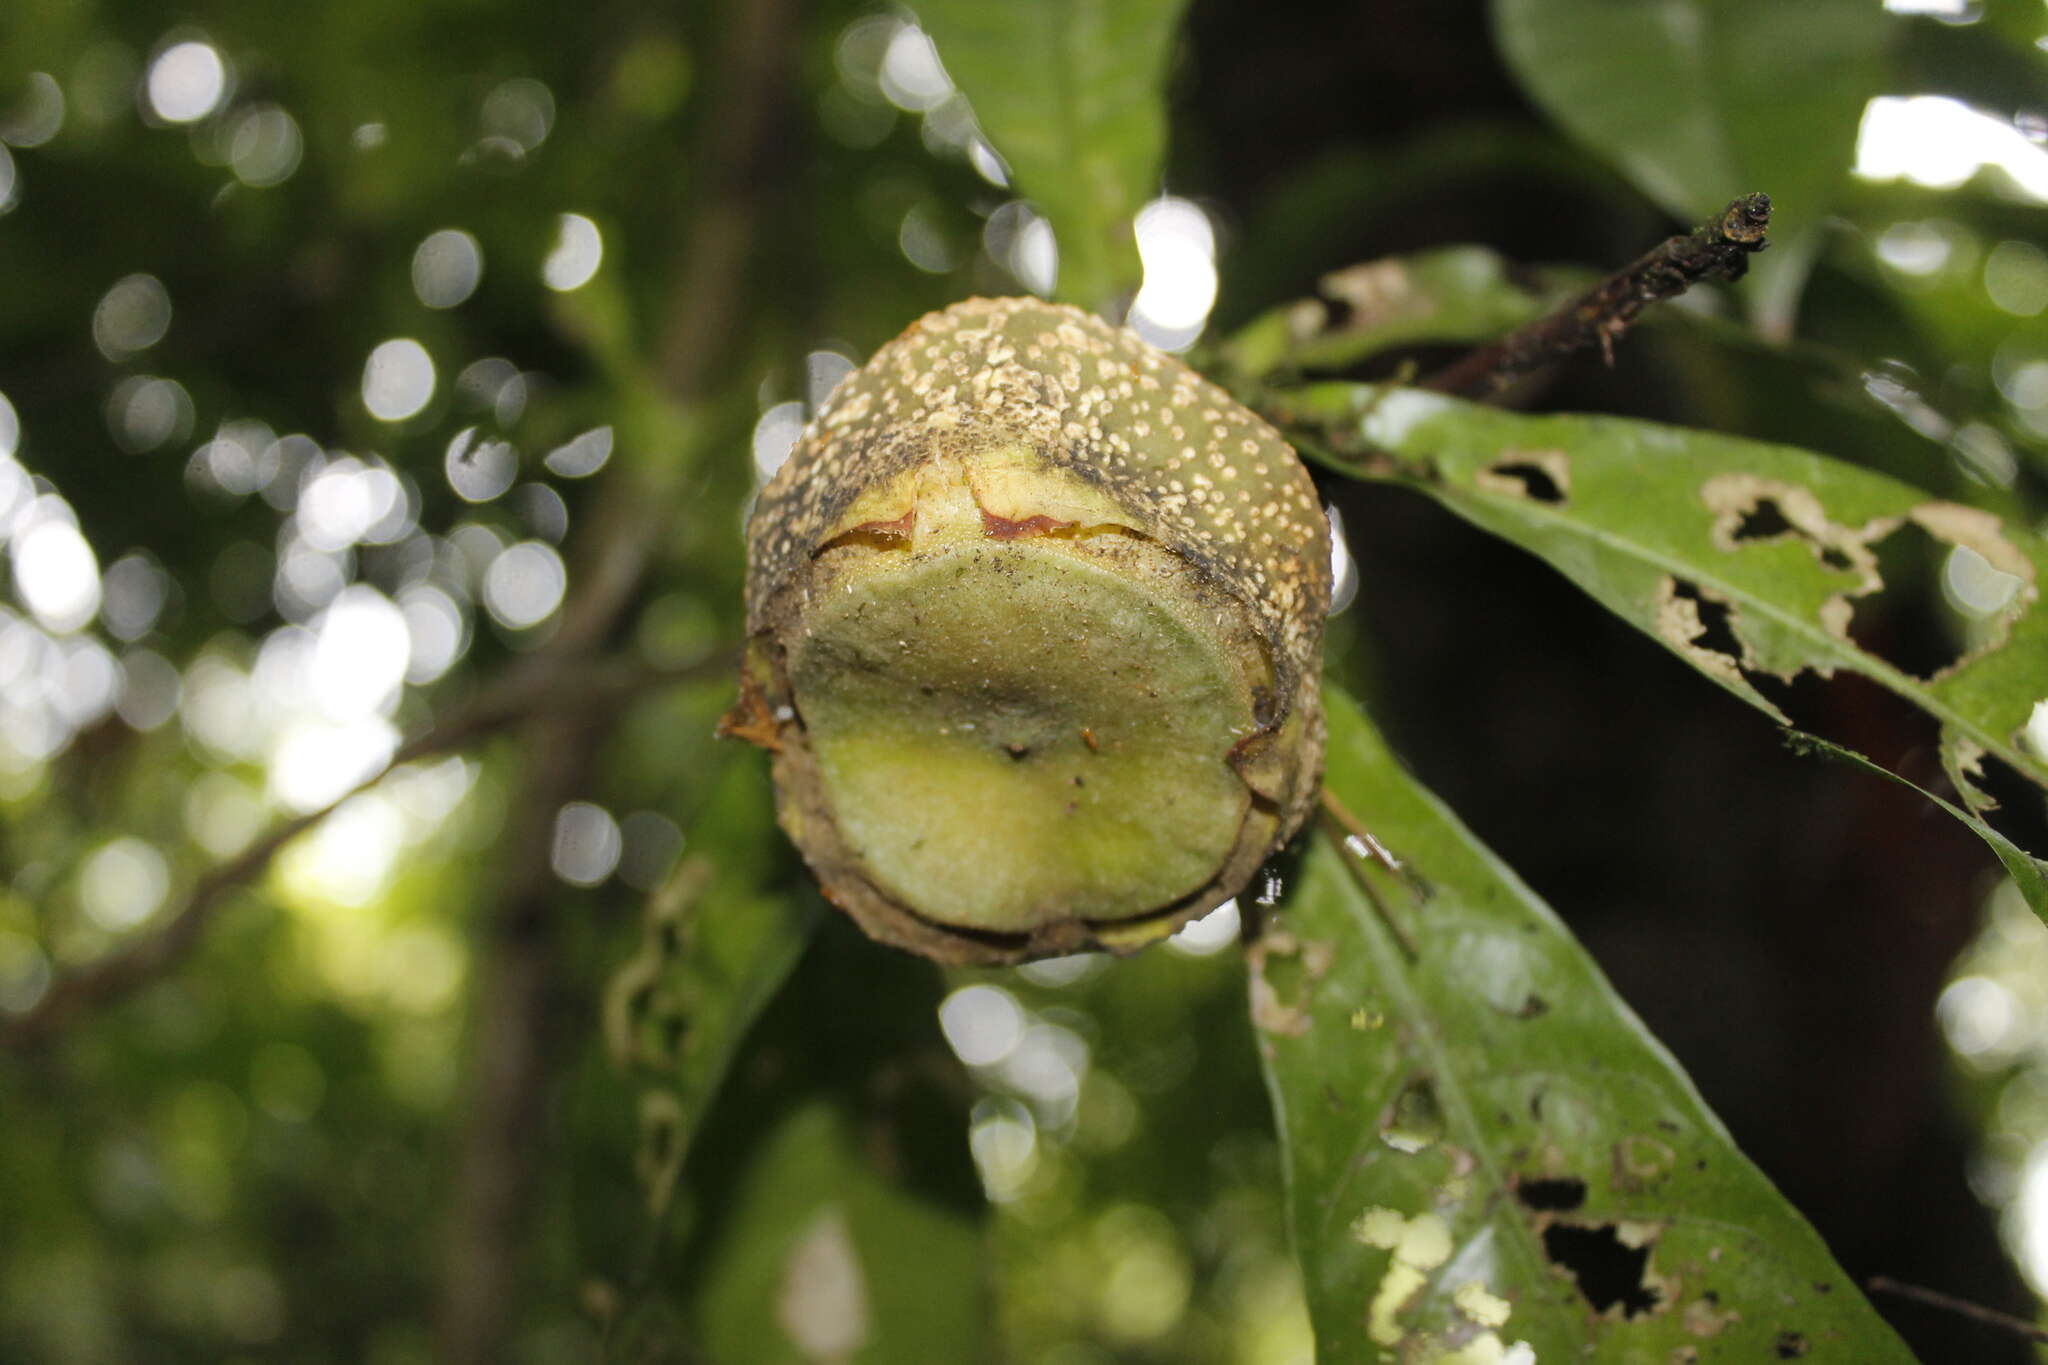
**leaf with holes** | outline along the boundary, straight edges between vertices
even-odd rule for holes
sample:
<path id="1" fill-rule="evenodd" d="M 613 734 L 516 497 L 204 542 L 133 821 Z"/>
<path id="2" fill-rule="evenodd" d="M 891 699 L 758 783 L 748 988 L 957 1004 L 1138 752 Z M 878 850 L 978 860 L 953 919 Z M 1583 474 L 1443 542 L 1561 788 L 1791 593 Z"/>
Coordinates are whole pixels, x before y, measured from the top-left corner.
<path id="1" fill-rule="evenodd" d="M 1787 718 L 1752 679 L 1849 670 L 1877 682 L 1939 721 L 1958 769 L 1997 760 L 2042 786 L 2048 782 L 2048 615 L 2039 598 L 2048 577 L 2048 543 L 1986 511 L 1938 500 L 1894 479 L 1804 450 L 1620 418 L 1515 415 L 1419 391 L 1327 384 L 1290 391 L 1268 406 L 1310 451 L 1337 468 L 1400 481 L 1429 494 L 1463 517 L 1543 558 L 1600 602 L 1731 691 L 1785 724 Z M 1868 620 L 1891 575 L 1915 555 L 1939 557 L 1934 570 L 1968 613 L 1955 612 L 1962 648 L 1939 655 L 1880 654 Z"/>
<path id="2" fill-rule="evenodd" d="M 1052 222 L 1060 253 L 1058 296 L 1098 311 L 1108 310 L 1138 282 L 1133 222 L 1140 205 L 1158 190 L 1166 136 L 1164 86 L 1184 0 L 925 0 L 916 10 L 949 73 L 966 95 L 984 132 L 1008 166 L 1014 185 Z"/>
<path id="3" fill-rule="evenodd" d="M 606 990 L 603 1012 L 606 1042 L 616 1065 L 646 1082 L 639 1100 L 639 1173 L 654 1217 L 665 1216 L 681 1166 L 744 1037 L 793 969 L 820 917 L 816 898 L 772 891 L 761 885 L 774 835 L 772 796 L 765 775 L 751 762 L 728 762 L 703 816 L 691 829 L 692 846 L 716 851 L 715 859 L 692 855 L 681 864 L 645 907 L 639 950 L 616 970 Z"/>
<path id="4" fill-rule="evenodd" d="M 1330 273 L 1318 281 L 1316 296 L 1274 307 L 1237 331 L 1221 349 L 1223 361 L 1235 375 L 1256 380 L 1280 370 L 1336 372 L 1392 348 L 1422 344 L 1474 343 L 1487 340 L 1544 315 L 1584 282 L 1554 270 L 1532 279 L 1519 279 L 1501 255 L 1485 247 L 1461 244 L 1367 262 Z"/>
<path id="5" fill-rule="evenodd" d="M 1572 135 L 1612 161 L 1642 190 L 1682 222 L 1701 221 L 1739 194 L 1767 190 L 1777 206 L 1771 250 L 1754 263 L 1753 314 L 1773 335 L 1788 335 L 1799 289 L 1818 248 L 1823 221 L 1849 171 L 1859 118 L 1868 99 L 1880 92 L 1893 25 L 1866 0 L 1657 0 L 1494 0 L 1495 39 L 1517 79 L 1540 106 Z"/>
<path id="6" fill-rule="evenodd" d="M 1318 834 L 1292 893 L 1251 946 L 1253 1013 L 1283 1145 L 1292 1225 L 1321 1358 L 1348 1361 L 1757 1361 L 1803 1357 L 1874 1364 L 1912 1360 L 1801 1217 L 1739 1151 L 1669 1056 L 1643 1028 L 1549 909 L 1398 765 L 1355 703 L 1329 688 L 1329 789 L 1406 868 L 1396 877 L 1348 851 L 1365 840 Z"/>

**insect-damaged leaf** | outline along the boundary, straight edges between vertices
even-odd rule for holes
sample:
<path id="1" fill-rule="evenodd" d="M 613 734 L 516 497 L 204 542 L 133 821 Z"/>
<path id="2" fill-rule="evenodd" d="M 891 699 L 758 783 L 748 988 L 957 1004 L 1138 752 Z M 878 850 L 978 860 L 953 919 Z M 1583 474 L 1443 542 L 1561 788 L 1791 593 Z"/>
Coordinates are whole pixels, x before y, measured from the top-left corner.
<path id="1" fill-rule="evenodd" d="M 1541 901 L 1400 768 L 1354 702 L 1329 689 L 1329 787 L 1408 868 L 1403 878 L 1363 864 L 1332 834 L 1315 837 L 1295 890 L 1252 947 L 1254 1013 L 1283 1145 L 1292 1223 L 1321 1358 L 1440 1365 L 1536 1360 L 1628 1362 L 1807 1359 L 1878 1365 L 1912 1358 L 1836 1265 L 1816 1234 L 1740 1153 L 1684 1076 Z"/>
<path id="2" fill-rule="evenodd" d="M 1421 343 L 1474 343 L 1487 340 L 1543 315 L 1585 281 L 1552 269 L 1532 281 L 1489 247 L 1457 244 L 1363 263 L 1333 272 L 1319 279 L 1316 296 L 1276 306 L 1236 332 L 1222 348 L 1223 359 L 1237 375 L 1253 380 L 1283 369 L 1335 372 L 1389 349 Z"/>
<path id="3" fill-rule="evenodd" d="M 2048 613 L 2039 600 L 2048 576 L 2048 543 L 1986 512 L 1938 500 L 1894 479 L 1805 450 L 1615 417 L 1517 415 L 1418 391 L 1327 383 L 1288 392 L 1280 401 L 1299 441 L 1333 467 L 1409 484 L 1481 527 L 1538 555 L 1600 602 L 1728 689 L 1783 722 L 1787 719 L 1751 682 L 1753 676 L 1845 669 L 1865 675 L 1940 721 L 1951 749 L 2000 761 L 2048 786 L 2048 761 L 2034 717 L 2048 690 Z M 1849 626 L 1859 606 L 1886 588 L 1881 560 L 1895 537 L 1915 538 L 1942 555 L 1948 581 L 1966 580 L 1978 609 L 1972 646 L 1953 662 L 1916 672 L 1859 645 Z"/>
<path id="4" fill-rule="evenodd" d="M 915 8 L 948 71 L 972 104 L 978 122 L 1008 166 L 1015 188 L 1045 214 L 1054 228 L 1060 252 L 1058 296 L 1099 312 L 1110 308 L 1119 293 L 1136 285 L 1138 265 L 1132 222 L 1138 209 L 1157 189 L 1167 136 L 1163 93 L 1183 0 L 925 0 Z"/>

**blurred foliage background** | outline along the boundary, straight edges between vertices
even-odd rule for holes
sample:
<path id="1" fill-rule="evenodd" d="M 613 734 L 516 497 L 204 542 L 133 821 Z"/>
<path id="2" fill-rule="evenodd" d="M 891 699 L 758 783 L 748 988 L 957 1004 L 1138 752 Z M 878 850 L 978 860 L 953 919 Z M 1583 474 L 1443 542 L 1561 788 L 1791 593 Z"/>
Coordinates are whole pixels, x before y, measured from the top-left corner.
<path id="1" fill-rule="evenodd" d="M 818 903 L 769 821 L 764 765 L 711 737 L 730 692 L 746 498 L 839 376 L 922 312 L 968 295 L 1050 287 L 1053 235 L 1013 192 L 911 12 L 842 0 L 549 6 L 28 0 L 0 17 L 0 1037 L 0 1360 L 795 1360 L 1304 1361 L 1311 1351 L 1231 921 L 1204 922 L 1149 954 L 956 977 L 868 945 Z M 1971 837 L 1901 790 L 1782 752 L 1770 728 L 1508 549 L 1404 492 L 1332 485 L 1358 578 L 1331 649 L 1415 769 L 1563 913 L 1751 1152 L 1859 1278 L 1881 1272 L 2034 1317 L 2048 1277 L 2048 938 Z M 2048 10 L 2033 0 L 1868 0 L 1845 17 L 1860 56 L 1834 63 L 1819 28 L 1807 96 L 1862 110 L 1830 202 L 1780 196 L 1780 242 L 1814 266 L 1802 290 L 1778 273 L 1635 334 L 1615 359 L 1550 374 L 1518 402 L 1657 418 L 1809 446 L 2040 526 L 2048 474 Z M 1196 0 L 1170 63 L 1171 151 L 1145 267 L 1163 339 L 1215 338 L 1349 263 L 1458 242 L 1493 247 L 1515 270 L 1604 271 L 1681 226 L 1659 197 L 1541 113 L 1502 55 L 1515 7 L 1397 0 L 1281 8 Z M 1794 716 L 1938 787 L 1932 729 L 1873 687 L 1846 679 L 1791 688 Z M 1928 658 L 1967 636 L 1970 605 L 1933 558 L 1895 565 L 1871 637 Z M 1927 1360 L 2028 1360 L 2021 1338 L 1909 1303 L 1883 1306 Z M 1775 91 L 1747 88 L 1739 62 L 1704 80 L 1771 134 Z M 2011 782 L 2003 819 L 2042 849 L 2042 803 Z M 1363 378 L 1447 357 L 1426 346 L 1372 357 Z M 1739 33 L 1758 6 L 1708 5 Z"/>

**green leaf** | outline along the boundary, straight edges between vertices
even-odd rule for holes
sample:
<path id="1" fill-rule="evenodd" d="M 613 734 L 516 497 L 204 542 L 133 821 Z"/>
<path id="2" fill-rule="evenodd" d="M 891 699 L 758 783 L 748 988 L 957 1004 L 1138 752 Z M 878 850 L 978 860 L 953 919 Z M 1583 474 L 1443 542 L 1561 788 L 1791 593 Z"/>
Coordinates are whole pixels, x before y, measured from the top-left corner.
<path id="1" fill-rule="evenodd" d="M 2048 543 L 1986 511 L 1938 500 L 1888 477 L 1805 450 L 1633 420 L 1593 416 L 1532 416 L 1500 411 L 1423 392 L 1330 383 L 1283 394 L 1274 415 L 1325 434 L 1324 455 L 1349 448 L 1360 456 L 1330 458 L 1334 467 L 1408 483 L 1483 528 L 1541 557 L 1596 599 L 1714 680 L 1783 723 L 1787 718 L 1751 684 L 1749 675 L 1845 669 L 1870 678 L 1937 719 L 1949 734 L 2048 786 L 2048 760 L 2024 739 L 2037 703 L 2048 699 L 2048 615 L 2039 598 L 2048 577 Z M 1884 590 L 1877 547 L 1912 526 L 1935 545 L 1999 576 L 1987 581 L 2008 594 L 2003 606 L 1972 624 L 1973 647 L 1933 676 L 1917 676 L 1854 643 L 1846 628 L 1857 601 Z M 1393 465 L 1360 464 L 1369 450 L 1389 453 Z"/>
<path id="2" fill-rule="evenodd" d="M 1486 340 L 1538 318 L 1569 294 L 1565 287 L 1531 288 L 1510 278 L 1508 263 L 1497 253 L 1482 246 L 1458 244 L 1360 264 L 1327 274 L 1318 283 L 1318 297 L 1288 303 L 1268 311 L 1234 334 L 1222 349 L 1224 362 L 1239 376 L 1256 379 L 1280 370 L 1340 370 L 1389 349 L 1421 343 L 1471 343 Z"/>
<path id="3" fill-rule="evenodd" d="M 1823 219 L 1851 167 L 1858 122 L 1867 99 L 1880 92 L 1893 25 L 1866 0 L 1807 0 L 1790 5 L 1774 0 L 1494 0 L 1495 40 L 1524 89 L 1568 132 L 1616 164 L 1636 185 L 1682 222 L 1701 221 L 1743 192 L 1768 191 L 1776 207 L 1771 251 L 1756 259 L 1751 314 L 1769 335 L 1788 337 L 1801 285 L 1818 247 Z"/>
<path id="4" fill-rule="evenodd" d="M 790 1362 L 915 1362 L 982 1359 L 986 1315 L 986 1249 L 981 1229 L 964 1215 L 911 1195 L 881 1178 L 863 1157 L 855 1134 L 839 1111 L 822 1102 L 798 1110 L 776 1131 L 747 1174 L 698 1298 L 697 1314 L 708 1358 L 721 1361 Z"/>
<path id="5" fill-rule="evenodd" d="M 1629 1362 L 1810 1358 L 1874 1364 L 1912 1360 L 1797 1212 L 1740 1152 L 1675 1063 L 1628 1009 L 1550 910 L 1401 767 L 1353 701 L 1329 687 L 1329 788 L 1407 868 L 1400 878 L 1367 864 L 1330 833 L 1313 838 L 1298 883 L 1251 947 L 1253 1006 L 1283 1147 L 1292 1224 L 1321 1359 L 1443 1365 L 1506 1360 Z"/>
<path id="6" fill-rule="evenodd" d="M 924 0 L 916 10 L 952 78 L 969 99 L 981 128 L 1008 165 L 1014 186 L 1052 222 L 1060 250 L 1059 296 L 1098 311 L 1109 310 L 1137 284 L 1139 270 L 1132 225 L 1138 208 L 1158 190 L 1166 136 L 1164 86 L 1184 0 Z"/>
<path id="7" fill-rule="evenodd" d="M 2044 919 L 2048 921 L 2048 863 L 2027 853 L 1987 823 L 1981 816 L 1941 797 L 1853 751 L 1820 738 L 1797 730 L 1788 733 L 1793 746 L 1853 766 L 1919 793 L 1971 828 L 1993 851 L 2027 904 Z M 1968 774 L 1952 766 L 1951 777 L 1960 792 L 1974 794 Z"/>
<path id="8" fill-rule="evenodd" d="M 639 1102 L 640 1146 L 637 1161 L 651 1210 L 657 1220 L 667 1212 L 682 1163 L 746 1034 L 792 970 L 820 919 L 817 899 L 764 886 L 775 831 L 770 793 L 762 766 L 751 754 L 729 762 L 703 816 L 691 829 L 691 845 L 712 852 L 685 858 L 645 906 L 640 949 L 614 972 L 604 999 L 605 1037 L 615 1063 L 646 1081 Z"/>

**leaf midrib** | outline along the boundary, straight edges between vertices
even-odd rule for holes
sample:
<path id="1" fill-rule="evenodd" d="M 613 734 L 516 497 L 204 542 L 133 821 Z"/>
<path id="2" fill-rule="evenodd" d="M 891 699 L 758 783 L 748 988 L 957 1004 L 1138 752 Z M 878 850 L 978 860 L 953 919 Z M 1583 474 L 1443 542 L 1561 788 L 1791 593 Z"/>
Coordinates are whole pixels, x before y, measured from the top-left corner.
<path id="1" fill-rule="evenodd" d="M 1409 968 L 1362 889 L 1353 883 L 1344 908 L 1359 926 L 1360 937 L 1373 957 L 1376 974 L 1394 996 L 1403 1017 L 1413 1025 L 1418 1050 L 1427 1053 L 1428 1077 L 1450 1122 L 1460 1129 L 1466 1146 L 1484 1173 L 1488 1191 L 1506 1190 L 1504 1170 L 1487 1144 L 1459 1072 L 1408 974 Z M 1548 1261 L 1536 1244 L 1533 1233 L 1519 1218 L 1503 1217 L 1497 1203 L 1482 1210 L 1482 1221 L 1490 1226 L 1509 1225 L 1509 1238 L 1523 1261 L 1520 1284 L 1538 1284 L 1548 1272 Z M 1315 837 L 1327 855 L 1339 861 L 1338 875 L 1350 882 L 1367 875 L 1329 835 L 1319 830 Z M 1328 1238 L 1330 1213 L 1326 1211 L 1320 1230 L 1320 1238 Z"/>

